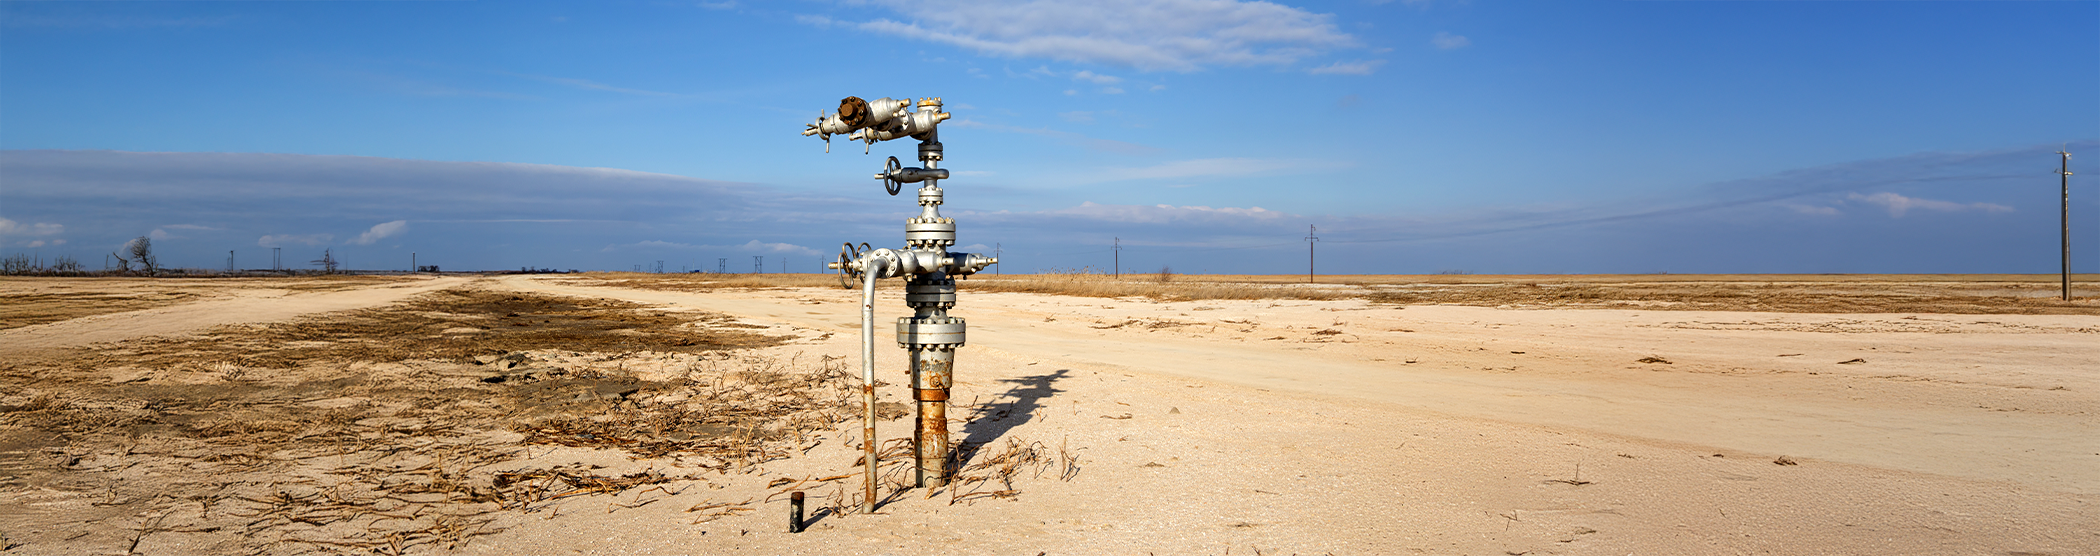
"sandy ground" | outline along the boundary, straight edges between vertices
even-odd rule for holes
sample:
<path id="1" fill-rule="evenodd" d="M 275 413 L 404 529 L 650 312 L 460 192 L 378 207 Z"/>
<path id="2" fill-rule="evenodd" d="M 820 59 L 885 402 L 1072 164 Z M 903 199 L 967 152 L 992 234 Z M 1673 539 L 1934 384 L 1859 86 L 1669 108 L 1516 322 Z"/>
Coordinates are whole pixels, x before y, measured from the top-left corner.
<path id="1" fill-rule="evenodd" d="M 460 285 L 470 279 L 454 277 L 390 280 L 321 291 L 301 291 L 297 289 L 212 287 L 206 300 L 141 310 L 83 316 L 57 322 L 0 330 L 0 350 L 59 348 L 153 336 L 177 335 L 222 325 L 279 322 L 303 315 L 370 307 L 395 302 L 417 294 Z M 18 279 L 12 281 L 30 284 L 34 281 Z M 16 296 L 23 292 L 8 291 Z"/>
<path id="2" fill-rule="evenodd" d="M 858 479 L 801 481 L 854 473 L 856 422 L 814 439 L 795 457 L 764 463 L 757 470 L 555 502 L 496 519 L 499 530 L 457 548 L 465 553 L 1152 554 L 2100 554 L 2100 335 L 2100 317 L 2071 315 L 1822 314 L 1619 310 L 1535 310 L 1371 304 L 1361 300 L 1174 302 L 989 293 L 967 295 L 953 314 L 970 320 L 970 345 L 959 352 L 956 439 L 1034 456 L 1011 480 L 929 493 L 884 485 L 888 499 L 876 516 L 833 512 L 858 490 Z M 858 299 L 845 290 L 812 288 L 678 292 L 591 287 L 542 276 L 479 280 L 489 288 L 637 301 L 669 309 L 722 312 L 795 341 L 757 351 L 778 358 L 857 355 Z M 273 297 L 254 294 L 0 331 L 0 355 L 380 305 L 453 284 L 433 281 Z M 901 349 L 878 345 L 886 401 L 905 399 Z M 804 534 L 785 533 L 787 490 L 808 491 L 814 521 Z M 878 339 L 904 310 L 895 287 L 878 300 Z M 165 535 L 133 547 L 143 553 L 195 553 L 196 546 Z M 680 463 L 610 457 L 608 469 L 675 469 Z M 12 549 L 27 554 L 88 553 L 73 545 L 26 543 Z M 909 419 L 883 422 L 882 439 L 909 438 Z M 578 456 L 560 448 L 533 457 Z"/>
<path id="3" fill-rule="evenodd" d="M 1357 301 L 1211 301 L 1168 303 L 1005 294 L 970 295 L 953 314 L 970 319 L 970 346 L 961 352 L 956 399 L 1009 404 L 1019 421 L 966 425 L 971 440 L 1012 438 L 1081 447 L 1087 464 L 1076 480 L 1035 485 L 1014 502 L 985 502 L 961 509 L 909 498 L 876 516 L 824 520 L 824 528 L 796 537 L 776 531 L 781 507 L 736 526 L 752 533 L 719 546 L 764 552 L 781 545 L 818 553 L 842 541 L 866 553 L 1060 552 L 1065 553 L 1465 553 L 2090 553 L 2100 549 L 2100 363 L 2100 317 L 2074 316 L 1823 315 L 1602 310 L 1518 311 L 1474 307 L 1380 306 Z M 515 278 L 516 288 L 698 307 L 834 334 L 833 342 L 850 354 L 857 302 L 841 290 L 764 290 L 704 294 L 588 288 Z M 640 540 L 617 534 L 618 519 L 599 527 L 613 552 L 678 553 L 722 542 L 668 534 Z M 896 318 L 903 304 L 892 289 L 878 302 L 878 323 Z M 884 369 L 898 368 L 900 354 L 884 345 Z M 837 464 L 807 469 L 810 476 L 851 470 Z M 884 436 L 909 434 L 898 421 Z M 590 532 L 573 521 L 556 528 Z"/>

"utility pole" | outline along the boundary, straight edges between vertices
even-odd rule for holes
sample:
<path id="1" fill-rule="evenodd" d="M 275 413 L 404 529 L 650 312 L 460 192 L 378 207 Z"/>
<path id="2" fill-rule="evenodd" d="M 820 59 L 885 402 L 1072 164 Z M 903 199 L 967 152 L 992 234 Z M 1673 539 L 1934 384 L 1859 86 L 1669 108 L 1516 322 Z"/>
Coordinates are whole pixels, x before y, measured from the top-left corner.
<path id="1" fill-rule="evenodd" d="M 2061 150 L 2057 154 L 2061 155 L 2061 165 L 2060 170 L 2062 207 L 2061 211 L 2062 265 L 2062 299 L 2067 302 L 2072 300 L 2071 285 L 2071 268 L 2070 257 L 2071 251 L 2069 242 L 2070 230 L 2068 219 L 2069 211 L 2068 186 L 2068 177 L 2073 174 L 2068 169 L 2069 153 Z"/>
<path id="2" fill-rule="evenodd" d="M 1316 226 L 1309 226 L 1309 235 L 1305 238 L 1308 242 L 1308 283 L 1314 283 L 1314 267 L 1315 257 L 1314 248 L 1315 242 L 1319 239 L 1316 234 Z"/>
<path id="3" fill-rule="evenodd" d="M 995 260 L 1004 255 L 1003 254 L 1003 247 L 1000 243 L 995 243 Z M 996 262 L 993 266 L 995 271 L 995 275 L 1003 274 Z"/>
<path id="4" fill-rule="evenodd" d="M 281 264 L 281 247 L 272 247 L 272 254 L 273 259 L 272 268 L 273 271 L 281 271 L 283 268 Z"/>
<path id="5" fill-rule="evenodd" d="M 419 272 L 420 268 L 417 262 L 417 252 L 412 252 L 412 257 L 411 272 Z"/>
<path id="6" fill-rule="evenodd" d="M 1120 240 L 1119 237 L 1114 239 L 1114 245 L 1112 249 L 1114 253 L 1114 276 L 1119 279 L 1120 275 Z"/>
<path id="7" fill-rule="evenodd" d="M 235 250 L 229 250 L 229 255 L 227 271 L 230 274 L 234 272 L 236 267 L 235 260 Z"/>
<path id="8" fill-rule="evenodd" d="M 763 255 L 759 255 L 754 257 L 754 274 L 763 274 Z"/>
<path id="9" fill-rule="evenodd" d="M 718 258 L 718 270 L 717 274 L 726 274 L 726 262 L 727 258 Z"/>

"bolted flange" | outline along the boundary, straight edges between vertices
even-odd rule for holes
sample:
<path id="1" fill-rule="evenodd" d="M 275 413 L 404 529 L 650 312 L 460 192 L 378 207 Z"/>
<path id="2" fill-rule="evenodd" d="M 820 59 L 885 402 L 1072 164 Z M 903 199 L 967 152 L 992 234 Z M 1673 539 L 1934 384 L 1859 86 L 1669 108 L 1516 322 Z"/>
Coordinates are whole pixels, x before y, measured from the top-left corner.
<path id="1" fill-rule="evenodd" d="M 900 317 L 897 326 L 897 340 L 900 346 L 905 348 L 942 347 L 952 348 L 964 344 L 966 326 L 963 319 L 956 317 Z"/>

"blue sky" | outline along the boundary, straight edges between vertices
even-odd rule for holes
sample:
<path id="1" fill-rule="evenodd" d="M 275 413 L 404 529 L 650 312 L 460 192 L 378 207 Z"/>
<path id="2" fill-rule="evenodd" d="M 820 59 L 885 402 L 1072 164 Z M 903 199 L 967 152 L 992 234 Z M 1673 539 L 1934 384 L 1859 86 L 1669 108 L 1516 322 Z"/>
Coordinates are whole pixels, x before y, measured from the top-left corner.
<path id="1" fill-rule="evenodd" d="M 216 268 L 233 249 L 245 267 L 265 265 L 272 246 L 301 263 L 330 248 L 356 268 L 407 268 L 409 256 L 450 269 L 670 267 L 747 270 L 763 255 L 770 270 L 813 271 L 845 241 L 899 247 L 910 196 L 888 197 L 871 176 L 891 154 L 910 160 L 909 141 L 862 146 L 801 136 L 802 126 L 846 96 L 943 97 L 955 117 L 944 124 L 949 215 L 960 220 L 960 251 L 1003 250 L 1007 272 L 1110 266 L 1117 237 L 1124 271 L 1302 273 L 1308 225 L 1319 225 L 1321 273 L 2055 272 L 2058 147 L 2073 151 L 2074 263 L 2085 273 L 2100 266 L 2100 2 L 1239 2 L 1224 0 L 970 2 L 868 0 L 837 2 L 0 2 L 0 253 L 70 254 L 91 265 L 132 236 L 152 235 L 166 265 Z"/>

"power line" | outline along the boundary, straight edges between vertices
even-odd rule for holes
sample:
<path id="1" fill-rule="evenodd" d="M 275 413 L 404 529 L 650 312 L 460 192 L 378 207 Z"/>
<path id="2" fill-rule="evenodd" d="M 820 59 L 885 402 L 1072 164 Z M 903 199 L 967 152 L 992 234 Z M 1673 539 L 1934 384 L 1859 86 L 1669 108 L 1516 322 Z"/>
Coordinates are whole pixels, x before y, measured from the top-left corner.
<path id="1" fill-rule="evenodd" d="M 1118 279 L 1120 276 L 1120 250 L 1122 249 L 1120 246 L 1120 237 L 1113 239 L 1114 243 L 1112 249 L 1114 252 L 1114 274 Z"/>
<path id="2" fill-rule="evenodd" d="M 1308 245 L 1308 284 L 1313 283 L 1314 279 L 1314 245 L 1319 239 L 1316 234 L 1317 227 L 1309 225 L 1309 235 L 1305 238 Z"/>

